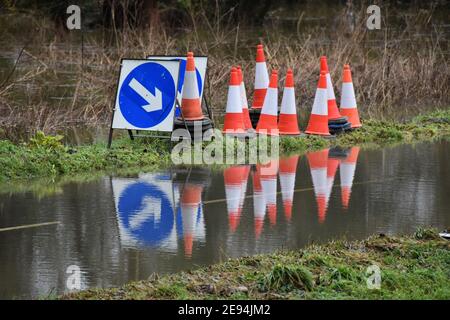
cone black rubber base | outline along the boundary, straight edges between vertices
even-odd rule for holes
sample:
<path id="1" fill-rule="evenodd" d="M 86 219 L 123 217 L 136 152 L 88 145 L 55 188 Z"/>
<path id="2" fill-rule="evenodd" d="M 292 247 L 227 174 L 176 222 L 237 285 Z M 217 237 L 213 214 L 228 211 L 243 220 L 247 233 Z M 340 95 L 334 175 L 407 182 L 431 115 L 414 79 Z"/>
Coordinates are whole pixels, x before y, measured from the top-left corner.
<path id="1" fill-rule="evenodd" d="M 329 130 L 331 134 L 339 134 L 352 130 L 351 125 L 351 123 L 347 122 L 343 124 L 329 124 Z"/>
<path id="2" fill-rule="evenodd" d="M 329 119 L 328 122 L 329 125 L 342 125 L 348 123 L 348 117 L 344 116 L 342 116 L 342 117 L 334 119 Z"/>
<path id="3" fill-rule="evenodd" d="M 349 153 L 349 149 L 344 149 L 338 146 L 337 146 L 329 149 L 329 156 L 330 158 L 339 159 L 346 159 Z"/>
<path id="4" fill-rule="evenodd" d="M 200 140 L 204 138 L 203 136 L 205 132 L 206 131 L 213 128 L 213 122 L 207 117 L 201 120 L 187 120 L 183 121 L 183 118 L 179 117 L 176 117 L 174 121 L 174 130 L 179 129 L 187 129 L 189 132 L 191 136 L 192 141 L 195 141 Z M 195 130 L 197 124 L 197 126 L 201 125 L 201 133 L 202 133 L 201 137 L 196 137 L 195 134 Z"/>

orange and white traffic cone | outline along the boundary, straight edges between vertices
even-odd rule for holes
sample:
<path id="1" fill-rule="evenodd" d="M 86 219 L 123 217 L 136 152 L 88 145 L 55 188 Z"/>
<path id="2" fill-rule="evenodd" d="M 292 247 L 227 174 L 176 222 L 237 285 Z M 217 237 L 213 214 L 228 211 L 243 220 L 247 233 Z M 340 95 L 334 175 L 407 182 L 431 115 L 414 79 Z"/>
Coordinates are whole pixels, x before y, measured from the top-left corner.
<path id="1" fill-rule="evenodd" d="M 339 159 L 328 157 L 327 166 L 327 202 L 326 200 L 327 208 L 330 199 L 333 187 L 334 181 L 338 166 L 339 166 Z"/>
<path id="2" fill-rule="evenodd" d="M 319 223 L 323 223 L 325 221 L 327 206 L 327 169 L 328 149 L 320 151 L 307 153 L 307 157 L 310 168 L 314 191 L 315 196 L 318 208 L 318 219 Z"/>
<path id="3" fill-rule="evenodd" d="M 198 87 L 197 81 L 197 77 L 195 67 L 194 57 L 192 52 L 188 52 L 186 64 L 186 68 L 183 85 L 182 94 L 181 109 L 184 120 L 201 120 L 205 118 L 202 112 L 201 103 Z"/>
<path id="4" fill-rule="evenodd" d="M 253 172 L 253 195 L 254 217 L 254 221 L 255 237 L 258 239 L 262 233 L 264 222 L 266 211 L 266 204 L 262 189 L 261 183 L 261 179 L 259 170 Z"/>
<path id="5" fill-rule="evenodd" d="M 297 117 L 295 97 L 294 80 L 293 71 L 290 69 L 288 69 L 286 77 L 285 86 L 283 94 L 278 125 L 279 133 L 282 135 L 297 135 L 301 133 L 298 126 L 298 121 Z"/>
<path id="6" fill-rule="evenodd" d="M 202 186 L 196 184 L 186 183 L 183 189 L 183 193 L 181 197 L 181 202 L 182 224 L 183 229 L 184 241 L 185 256 L 192 257 L 193 241 L 196 229 L 196 220 L 198 211 L 201 204 L 201 198 Z"/>
<path id="7" fill-rule="evenodd" d="M 233 67 L 231 70 L 229 88 L 228 92 L 226 108 L 226 112 L 224 122 L 223 132 L 226 134 L 242 134 L 246 133 L 243 119 L 240 87 L 240 83 L 238 74 L 237 69 Z"/>
<path id="8" fill-rule="evenodd" d="M 240 205 L 242 189 L 242 180 L 245 169 L 245 166 L 234 166 L 224 170 L 224 176 L 225 190 L 227 206 L 229 223 L 229 227 L 231 232 L 235 232 L 239 224 L 241 210 Z"/>
<path id="9" fill-rule="evenodd" d="M 237 70 L 240 83 L 240 93 L 242 108 L 243 120 L 245 129 L 254 131 L 253 130 L 249 114 L 248 106 L 248 102 L 246 92 L 245 85 L 243 77 L 243 73 L 241 67 L 239 66 L 238 65 Z"/>
<path id="10" fill-rule="evenodd" d="M 278 108 L 278 74 L 276 70 L 273 70 L 271 75 L 269 87 L 267 91 L 260 117 L 257 126 L 256 131 L 258 134 L 262 134 L 278 136 L 278 126 L 277 122 Z"/>
<path id="11" fill-rule="evenodd" d="M 322 71 L 320 75 L 313 105 L 308 125 L 305 133 L 311 134 L 322 135 L 326 136 L 330 135 L 328 125 L 328 118 L 327 95 L 327 87 L 326 74 Z"/>
<path id="12" fill-rule="evenodd" d="M 253 109 L 262 109 L 264 101 L 268 86 L 269 86 L 269 76 L 262 43 L 257 46 L 256 59 L 255 75 L 254 86 L 254 92 L 252 106 Z"/>
<path id="13" fill-rule="evenodd" d="M 360 120 L 358 111 L 356 101 L 350 66 L 348 64 L 344 65 L 342 86 L 341 95 L 340 107 L 340 111 L 343 116 L 347 116 L 352 128 L 357 128 L 362 126 Z"/>
<path id="14" fill-rule="evenodd" d="M 290 221 L 292 216 L 292 209 L 294 196 L 295 182 L 297 166 L 299 158 L 298 154 L 290 157 L 282 158 L 280 159 L 279 170 L 280 183 L 283 203 L 285 214 L 287 221 Z"/>
<path id="15" fill-rule="evenodd" d="M 338 119 L 342 117 L 338 109 L 335 96 L 331 78 L 328 67 L 327 63 L 327 59 L 326 56 L 322 56 L 320 60 L 320 72 L 324 71 L 326 75 L 327 85 L 327 97 L 328 115 L 328 119 L 331 120 Z"/>
<path id="16" fill-rule="evenodd" d="M 340 171 L 341 193 L 342 205 L 344 209 L 348 209 L 351 194 L 351 190 L 356 169 L 356 165 L 359 153 L 360 147 L 352 147 L 349 154 L 347 158 L 340 163 Z"/>
<path id="17" fill-rule="evenodd" d="M 259 170 L 261 182 L 262 189 L 265 201 L 267 206 L 269 219 L 271 225 L 274 226 L 276 225 L 277 217 L 277 207 L 276 203 L 277 197 L 277 182 L 278 164 L 278 160 L 272 160 L 267 164 L 257 164 L 257 170 Z"/>

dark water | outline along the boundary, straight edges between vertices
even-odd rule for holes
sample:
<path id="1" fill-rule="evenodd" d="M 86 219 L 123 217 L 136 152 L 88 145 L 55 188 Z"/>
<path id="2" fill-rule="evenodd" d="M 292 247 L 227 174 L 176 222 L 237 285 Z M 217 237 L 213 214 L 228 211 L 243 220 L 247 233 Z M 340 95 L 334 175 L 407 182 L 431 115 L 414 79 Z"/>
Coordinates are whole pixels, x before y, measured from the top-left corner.
<path id="1" fill-rule="evenodd" d="M 166 273 L 214 263 L 226 258 L 270 252 L 283 248 L 300 248 L 312 242 L 322 242 L 336 238 L 360 239 L 378 232 L 393 234 L 412 232 L 417 226 L 429 225 L 442 229 L 450 225 L 450 146 L 448 140 L 443 142 L 393 147 L 380 150 L 341 150 L 331 149 L 300 156 L 283 157 L 264 166 L 240 166 L 214 172 L 207 168 L 173 169 L 167 172 L 140 174 L 134 177 L 104 177 L 94 182 L 65 184 L 59 193 L 42 197 L 29 193 L 0 195 L 0 228 L 48 222 L 59 222 L 55 224 L 0 232 L 0 298 L 37 298 L 66 291 L 67 269 L 70 265 L 78 265 L 82 270 L 81 288 L 117 286 L 132 280 L 145 279 L 155 272 Z"/>

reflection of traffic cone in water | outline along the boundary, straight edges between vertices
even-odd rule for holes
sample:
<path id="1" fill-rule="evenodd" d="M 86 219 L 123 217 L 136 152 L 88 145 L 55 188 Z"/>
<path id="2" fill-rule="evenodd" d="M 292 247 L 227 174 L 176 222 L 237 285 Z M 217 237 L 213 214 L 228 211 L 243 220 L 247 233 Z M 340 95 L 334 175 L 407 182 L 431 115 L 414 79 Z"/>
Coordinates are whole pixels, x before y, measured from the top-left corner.
<path id="1" fill-rule="evenodd" d="M 273 70 L 271 75 L 269 87 L 267 91 L 260 117 L 257 125 L 256 132 L 260 134 L 274 135 L 278 135 L 278 126 L 277 122 L 278 106 L 278 74 L 276 70 Z"/>
<path id="2" fill-rule="evenodd" d="M 296 135 L 300 134 L 298 123 L 295 98 L 294 79 L 293 73 L 291 69 L 288 69 L 285 84 L 281 106 L 279 120 L 278 125 L 279 133 L 283 135 Z"/>
<path id="3" fill-rule="evenodd" d="M 311 113 L 308 125 L 305 133 L 311 134 L 324 135 L 330 135 L 328 125 L 328 118 L 327 95 L 327 85 L 325 72 L 321 72 L 319 80 Z"/>
<path id="4" fill-rule="evenodd" d="M 237 70 L 240 83 L 240 93 L 242 109 L 243 118 L 244 126 L 246 130 L 253 129 L 250 118 L 249 113 L 248 107 L 248 103 L 243 75 L 242 69 L 238 65 Z"/>
<path id="5" fill-rule="evenodd" d="M 327 63 L 327 59 L 326 56 L 322 56 L 320 62 L 320 72 L 324 71 L 326 75 L 327 87 L 327 97 L 328 115 L 328 119 L 332 119 L 330 120 L 341 118 L 341 114 L 339 112 L 337 105 L 331 78 L 328 67 Z"/>
<path id="6" fill-rule="evenodd" d="M 260 177 L 260 173 L 258 170 L 253 173 L 253 198 L 254 214 L 254 218 L 255 238 L 259 238 L 263 228 L 266 211 L 266 204 L 262 189 Z"/>
<path id="7" fill-rule="evenodd" d="M 278 164 L 278 160 L 272 160 L 267 164 L 257 164 L 257 170 L 259 171 L 261 184 L 262 189 L 264 198 L 267 206 L 270 224 L 273 226 L 276 225 L 277 213 L 276 201 L 277 195 L 277 182 Z"/>
<path id="8" fill-rule="evenodd" d="M 350 199 L 351 191 L 352 186 L 359 152 L 359 147 L 352 147 L 349 156 L 344 160 L 340 164 L 340 170 L 341 192 L 342 204 L 344 209 L 348 209 Z"/>
<path id="9" fill-rule="evenodd" d="M 224 176 L 225 190 L 229 222 L 229 229 L 233 232 L 237 229 L 239 222 L 241 209 L 240 206 L 242 187 L 242 180 L 245 170 L 245 166 L 234 166 L 224 170 Z"/>
<path id="10" fill-rule="evenodd" d="M 252 108 L 257 109 L 262 109 L 264 101 L 268 86 L 269 86 L 269 77 L 265 58 L 264 54 L 263 45 L 259 44 L 257 47 L 256 60 L 255 74 L 254 89 L 254 94 L 253 99 Z"/>
<path id="11" fill-rule="evenodd" d="M 224 122 L 223 133 L 242 134 L 246 132 L 243 119 L 240 87 L 240 83 L 238 74 L 237 69 L 233 67 L 231 70 L 229 87 L 226 108 L 226 112 Z"/>
<path id="12" fill-rule="evenodd" d="M 347 64 L 344 66 L 341 95 L 340 110 L 341 114 L 348 117 L 350 123 L 352 128 L 362 127 L 360 120 L 357 107 L 354 89 L 352 81 L 350 66 Z"/>
<path id="13" fill-rule="evenodd" d="M 325 220 L 327 205 L 326 203 L 327 199 L 327 169 L 328 149 L 316 152 L 311 152 L 307 154 L 307 158 L 309 163 L 311 174 L 314 190 L 315 195 L 318 208 L 318 217 L 319 223 L 323 223 Z"/>
<path id="14" fill-rule="evenodd" d="M 245 165 L 243 171 L 242 176 L 241 191 L 241 195 L 240 202 L 239 206 L 241 210 L 244 206 L 244 203 L 246 195 L 247 188 L 248 178 L 250 172 L 251 166 L 249 165 Z"/>
<path id="15" fill-rule="evenodd" d="M 326 204 L 328 208 L 328 206 L 329 200 L 331 195 L 334 182 L 335 175 L 338 167 L 339 165 L 339 159 L 329 157 L 327 163 L 327 193 Z"/>
<path id="16" fill-rule="evenodd" d="M 193 240 L 195 232 L 197 215 L 201 201 L 202 186 L 196 184 L 186 183 L 183 189 L 183 193 L 181 197 L 181 205 L 182 221 L 184 240 L 185 255 L 188 257 L 192 257 Z"/>
<path id="17" fill-rule="evenodd" d="M 295 155 L 289 157 L 280 159 L 279 171 L 280 181 L 283 203 L 285 214 L 287 221 L 291 220 L 292 213 L 292 209 L 294 194 L 296 173 L 299 156 Z"/>
<path id="18" fill-rule="evenodd" d="M 182 99 L 181 106 L 182 114 L 185 120 L 200 120 L 204 118 L 201 107 L 201 102 L 198 88 L 196 71 L 195 66 L 194 58 L 192 52 L 188 52 L 186 64 L 186 68 L 183 85 L 182 94 Z"/>

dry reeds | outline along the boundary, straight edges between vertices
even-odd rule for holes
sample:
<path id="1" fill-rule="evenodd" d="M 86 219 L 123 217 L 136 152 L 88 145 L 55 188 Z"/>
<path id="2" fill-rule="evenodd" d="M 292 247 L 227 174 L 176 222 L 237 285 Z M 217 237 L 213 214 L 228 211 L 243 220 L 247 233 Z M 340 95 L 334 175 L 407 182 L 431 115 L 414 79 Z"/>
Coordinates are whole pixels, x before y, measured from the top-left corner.
<path id="1" fill-rule="evenodd" d="M 291 32 L 277 32 L 273 26 L 266 28 L 264 36 L 255 35 L 229 18 L 233 11 L 222 13 L 218 11 L 211 22 L 203 12 L 191 13 L 192 28 L 189 32 L 172 35 L 162 28 L 112 30 L 112 44 L 105 45 L 104 37 L 84 34 L 83 58 L 81 48 L 60 39 L 44 45 L 45 32 L 39 32 L 43 39 L 35 39 L 24 51 L 25 57 L 19 63 L 20 71 L 0 88 L 1 135 L 11 138 L 17 137 L 17 132 L 27 135 L 38 130 L 53 132 L 74 124 L 105 125 L 109 123 L 121 57 L 144 58 L 148 55 L 183 55 L 189 50 L 209 56 L 207 94 L 217 119 L 221 118 L 224 109 L 229 69 L 233 65 L 242 65 L 244 72 L 248 97 L 252 97 L 255 45 L 261 41 L 265 46 L 269 68 L 278 68 L 283 76 L 288 67 L 294 69 L 300 117 L 307 117 L 311 107 L 319 71 L 319 59 L 321 55 L 327 55 L 336 94 L 339 100 L 342 67 L 346 62 L 351 64 L 359 109 L 363 117 L 392 118 L 405 118 L 425 110 L 449 106 L 449 73 L 447 40 L 444 33 L 436 27 L 429 33 L 419 39 L 414 38 L 416 23 L 427 19 L 422 16 L 404 18 L 407 26 L 399 33 L 385 26 L 381 30 L 368 31 L 363 18 L 355 19 L 350 30 L 346 20 L 347 11 L 342 11 L 333 30 L 329 33 L 319 28 L 301 32 L 302 15 Z M 282 89 L 284 77 L 279 84 Z"/>

